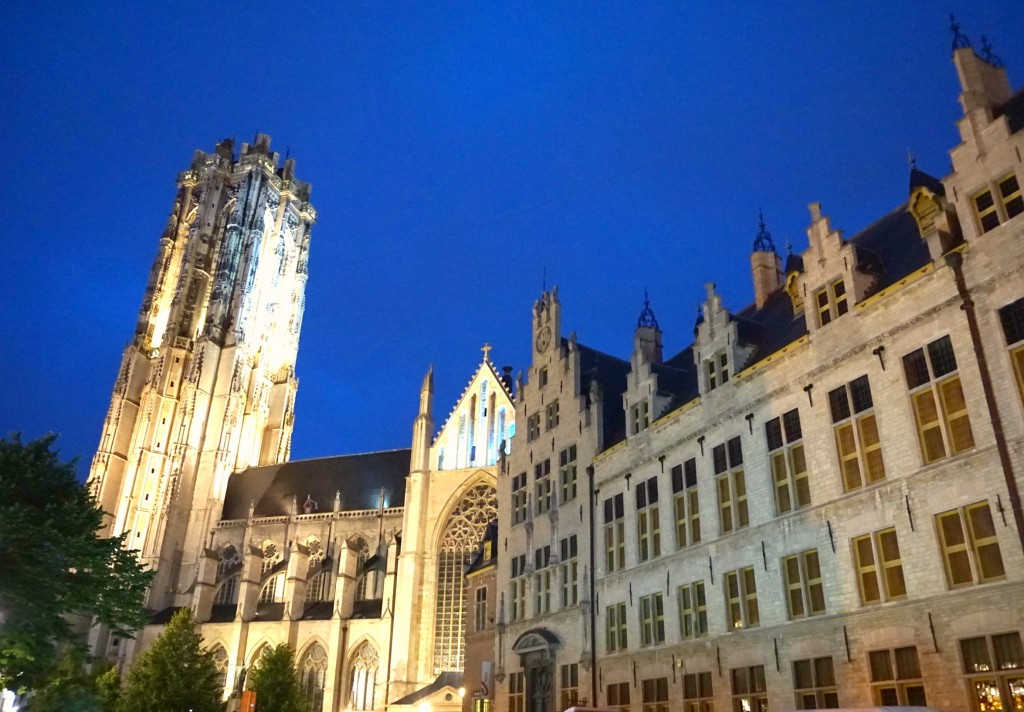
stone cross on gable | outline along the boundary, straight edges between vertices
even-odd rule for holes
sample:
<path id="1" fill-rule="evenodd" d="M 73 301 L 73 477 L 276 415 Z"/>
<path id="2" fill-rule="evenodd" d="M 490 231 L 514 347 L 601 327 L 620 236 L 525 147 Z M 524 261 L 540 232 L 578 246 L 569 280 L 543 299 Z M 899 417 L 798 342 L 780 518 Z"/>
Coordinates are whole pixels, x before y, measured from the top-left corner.
<path id="1" fill-rule="evenodd" d="M 485 343 L 481 349 L 483 353 L 485 362 L 489 362 L 489 354 L 493 347 L 489 343 Z"/>

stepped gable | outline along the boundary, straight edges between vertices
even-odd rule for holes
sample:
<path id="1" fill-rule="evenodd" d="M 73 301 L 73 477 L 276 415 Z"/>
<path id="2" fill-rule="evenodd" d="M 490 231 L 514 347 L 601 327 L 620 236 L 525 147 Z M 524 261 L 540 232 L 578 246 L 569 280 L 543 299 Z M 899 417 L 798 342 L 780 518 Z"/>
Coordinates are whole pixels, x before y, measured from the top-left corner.
<path id="1" fill-rule="evenodd" d="M 382 487 L 389 507 L 403 507 L 405 496 L 405 481 L 409 471 L 411 453 L 409 449 L 396 450 L 318 458 L 250 468 L 231 475 L 226 492 L 222 520 L 246 519 L 251 501 L 255 503 L 254 517 L 283 516 L 293 514 L 294 502 L 298 504 L 298 514 L 302 514 L 302 506 L 308 495 L 318 504 L 318 513 L 332 512 L 337 491 L 341 497 L 341 511 L 371 510 L 379 508 Z"/>
<path id="2" fill-rule="evenodd" d="M 998 118 L 1002 116 L 1006 116 L 1011 134 L 1020 131 L 1024 126 L 1024 89 L 1021 89 L 1003 104 L 993 111 L 993 119 Z"/>
<path id="3" fill-rule="evenodd" d="M 631 368 L 630 363 L 577 342 L 573 346 L 580 354 L 579 368 L 580 376 L 580 392 L 586 399 L 586 406 L 590 405 L 591 383 L 596 382 L 603 394 L 603 444 L 605 449 L 625 439 L 626 431 L 625 413 L 622 406 L 622 397 L 626 390 L 626 378 Z M 568 340 L 562 339 L 563 348 L 568 348 Z"/>

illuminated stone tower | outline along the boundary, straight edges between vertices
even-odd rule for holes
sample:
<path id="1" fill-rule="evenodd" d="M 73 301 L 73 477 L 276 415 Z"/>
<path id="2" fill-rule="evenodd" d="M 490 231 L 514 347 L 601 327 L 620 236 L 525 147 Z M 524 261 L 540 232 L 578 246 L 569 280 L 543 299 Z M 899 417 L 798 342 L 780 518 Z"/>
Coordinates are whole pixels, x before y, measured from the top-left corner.
<path id="1" fill-rule="evenodd" d="M 310 231 L 317 215 L 309 202 L 310 185 L 294 179 L 294 159 L 280 164 L 267 135 L 258 134 L 253 145 L 244 144 L 236 157 L 232 140 L 221 141 L 212 153 L 197 151 L 190 168 L 177 176 L 177 195 L 153 263 L 133 339 L 126 349 L 88 481 L 107 515 L 103 530 L 112 536 L 127 533 L 127 542 L 157 574 L 148 599 L 150 608 L 188 604 L 200 555 L 219 517 L 229 474 L 236 470 L 288 460 L 297 382 L 294 370 L 303 313 Z"/>

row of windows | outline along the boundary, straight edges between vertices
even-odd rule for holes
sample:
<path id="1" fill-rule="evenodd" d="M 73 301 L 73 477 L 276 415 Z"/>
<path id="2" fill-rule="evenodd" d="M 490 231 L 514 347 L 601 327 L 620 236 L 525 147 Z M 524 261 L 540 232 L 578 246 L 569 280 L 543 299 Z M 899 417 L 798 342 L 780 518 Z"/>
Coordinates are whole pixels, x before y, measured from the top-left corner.
<path id="1" fill-rule="evenodd" d="M 534 572 L 533 580 L 534 602 L 534 615 L 542 615 L 552 611 L 552 587 L 558 585 L 558 598 L 562 609 L 577 605 L 579 601 L 578 579 L 579 575 L 578 548 L 578 536 L 574 534 L 559 541 L 559 562 L 556 569 L 551 569 L 551 546 L 546 546 L 536 549 L 534 553 Z M 525 554 L 512 559 L 511 602 L 510 614 L 513 621 L 525 618 L 527 614 L 525 603 L 526 597 L 526 581 Z"/>
<path id="2" fill-rule="evenodd" d="M 560 421 L 560 413 L 558 400 L 554 400 L 546 406 L 543 410 L 532 414 L 527 417 L 527 441 L 530 442 L 538 438 L 541 433 L 542 417 L 544 428 L 547 432 L 557 428 Z"/>
<path id="3" fill-rule="evenodd" d="M 973 448 L 974 439 L 950 338 L 946 336 L 906 355 L 903 361 L 925 464 Z M 886 472 L 869 381 L 866 374 L 828 392 L 829 411 L 844 489 L 848 492 L 885 479 Z M 764 429 L 776 515 L 781 515 L 811 505 L 811 488 L 798 408 L 765 422 Z M 750 526 L 750 518 L 742 443 L 738 435 L 712 448 L 713 469 L 720 535 Z M 701 521 L 695 457 L 671 469 L 676 545 L 678 549 L 701 541 Z M 657 478 L 652 478 L 636 485 L 638 561 L 646 561 L 661 554 L 661 534 Z M 608 572 L 625 566 L 623 510 L 620 494 L 605 500 L 605 562 Z M 1024 344 L 1014 353 L 1024 375 Z"/>
<path id="4" fill-rule="evenodd" d="M 578 485 L 577 450 L 575 444 L 560 451 L 558 461 L 557 483 L 551 479 L 551 459 L 545 459 L 534 464 L 534 497 L 535 513 L 539 515 L 548 512 L 553 508 L 574 500 L 577 496 Z M 512 478 L 512 517 L 513 525 L 527 521 L 529 505 L 527 473 L 523 472 Z M 557 503 L 555 499 L 557 491 Z"/>
<path id="5" fill-rule="evenodd" d="M 1005 570 L 988 502 L 982 502 L 936 514 L 935 519 L 948 587 L 954 588 L 1000 580 L 1005 577 Z M 865 605 L 906 598 L 907 592 L 902 559 L 895 529 L 890 527 L 851 539 L 852 560 L 856 569 L 860 602 Z M 793 620 L 826 613 L 826 602 L 818 551 L 811 549 L 782 558 L 780 564 L 788 619 Z M 740 630 L 760 626 L 760 612 L 755 567 L 749 566 L 724 573 L 722 579 L 727 630 Z M 677 587 L 679 633 L 683 640 L 708 635 L 707 603 L 704 579 Z M 638 616 L 642 647 L 665 642 L 664 607 L 661 592 L 640 597 Z M 605 608 L 606 646 L 609 653 L 628 649 L 625 603 L 616 603 Z"/>
<path id="6" fill-rule="evenodd" d="M 1011 173 L 995 181 L 995 185 L 976 193 L 973 197 L 974 208 L 980 229 L 982 233 L 988 232 L 998 226 L 1001 222 L 1011 219 L 1024 212 L 1024 198 L 1016 175 Z"/>

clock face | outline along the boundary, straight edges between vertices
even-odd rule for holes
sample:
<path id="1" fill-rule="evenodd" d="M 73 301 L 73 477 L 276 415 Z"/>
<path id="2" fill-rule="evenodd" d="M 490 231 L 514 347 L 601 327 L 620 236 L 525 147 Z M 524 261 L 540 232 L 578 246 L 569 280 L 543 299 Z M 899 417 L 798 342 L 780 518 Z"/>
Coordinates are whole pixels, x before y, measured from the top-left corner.
<path id="1" fill-rule="evenodd" d="M 536 340 L 536 348 L 538 352 L 545 352 L 551 343 L 551 336 L 552 336 L 550 327 L 544 326 L 538 333 Z"/>

